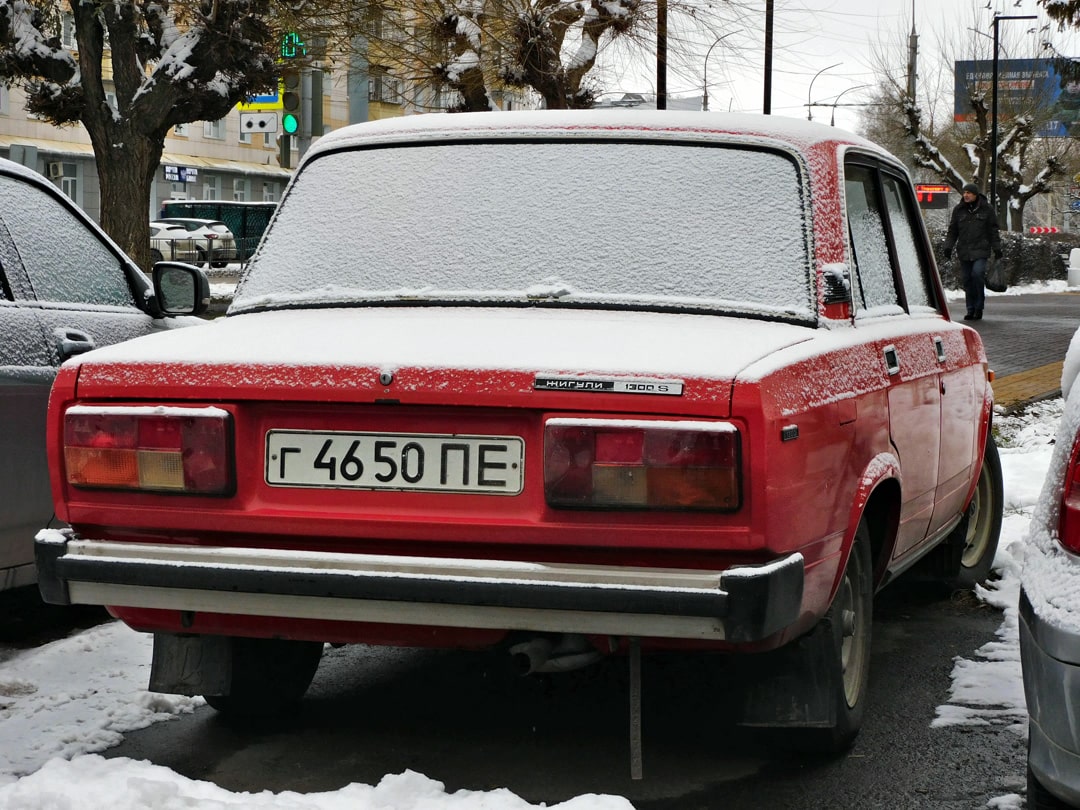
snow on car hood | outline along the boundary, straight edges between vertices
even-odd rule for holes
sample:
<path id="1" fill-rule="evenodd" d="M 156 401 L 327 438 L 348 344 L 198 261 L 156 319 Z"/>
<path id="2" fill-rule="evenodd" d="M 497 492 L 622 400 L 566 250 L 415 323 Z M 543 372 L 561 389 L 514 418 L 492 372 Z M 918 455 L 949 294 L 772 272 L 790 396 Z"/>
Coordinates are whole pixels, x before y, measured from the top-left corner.
<path id="1" fill-rule="evenodd" d="M 165 396 L 168 386 L 205 386 L 213 382 L 230 385 L 230 395 L 247 399 L 284 388 L 340 388 L 350 369 L 370 369 L 395 374 L 404 369 L 425 369 L 424 384 L 446 388 L 454 382 L 440 370 L 541 373 L 568 375 L 617 375 L 635 378 L 733 380 L 741 370 L 773 352 L 813 338 L 820 329 L 721 316 L 563 309 L 459 308 L 430 307 L 370 308 L 275 311 L 229 316 L 200 328 L 153 335 L 95 351 L 70 362 L 80 365 L 79 395 L 116 395 L 115 386 L 122 386 L 133 396 Z"/>

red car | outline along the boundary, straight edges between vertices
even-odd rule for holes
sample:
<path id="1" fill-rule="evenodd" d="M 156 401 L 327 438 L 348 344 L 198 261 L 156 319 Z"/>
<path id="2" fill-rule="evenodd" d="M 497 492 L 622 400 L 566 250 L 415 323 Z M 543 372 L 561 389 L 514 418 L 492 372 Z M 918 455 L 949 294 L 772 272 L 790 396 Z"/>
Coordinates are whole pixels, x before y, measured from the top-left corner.
<path id="1" fill-rule="evenodd" d="M 869 142 L 831 128 L 784 119 L 683 113 L 548 112 L 415 117 L 354 126 L 319 139 L 291 184 L 225 317 L 203 328 L 148 337 L 74 359 L 62 367 L 50 402 L 49 447 L 57 513 L 73 530 L 41 532 L 35 544 L 42 592 L 49 601 L 103 604 L 134 629 L 155 634 L 151 690 L 204 695 L 216 709 L 251 714 L 297 701 L 308 687 L 325 642 L 505 649 L 534 669 L 557 669 L 609 654 L 659 650 L 726 653 L 744 671 L 742 723 L 800 729 L 816 746 L 840 750 L 855 738 L 865 706 L 873 593 L 918 561 L 945 583 L 969 586 L 989 573 L 1002 514 L 1000 467 L 990 433 L 992 394 L 983 346 L 976 331 L 951 321 L 909 177 L 900 162 Z M 194 267 L 155 270 L 158 298 L 175 311 L 196 311 L 205 280 Z"/>

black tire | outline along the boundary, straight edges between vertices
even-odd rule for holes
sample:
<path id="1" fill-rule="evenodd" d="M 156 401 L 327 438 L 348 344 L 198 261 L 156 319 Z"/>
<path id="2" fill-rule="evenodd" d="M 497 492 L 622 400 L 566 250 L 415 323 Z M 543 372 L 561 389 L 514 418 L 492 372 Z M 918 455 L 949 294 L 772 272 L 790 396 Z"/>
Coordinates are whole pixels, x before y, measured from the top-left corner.
<path id="1" fill-rule="evenodd" d="M 202 248 L 196 248 L 196 265 L 201 268 L 207 267 L 209 263 L 206 250 Z"/>
<path id="2" fill-rule="evenodd" d="M 151 248 L 150 253 L 151 263 L 155 264 L 164 260 L 163 255 L 159 250 Z"/>
<path id="3" fill-rule="evenodd" d="M 827 691 L 819 694 L 832 719 L 832 725 L 825 727 L 778 726 L 766 730 L 764 736 L 769 745 L 804 754 L 831 756 L 842 753 L 852 746 L 860 730 L 865 712 L 869 674 L 873 602 L 872 561 L 869 529 L 865 519 L 858 526 L 853 547 L 838 590 L 827 613 L 809 635 L 796 642 L 802 650 L 802 660 L 796 663 L 792 676 L 804 681 L 816 681 L 818 689 Z"/>
<path id="4" fill-rule="evenodd" d="M 212 261 L 209 265 L 213 268 L 219 269 L 224 268 L 228 266 L 228 262 L 223 260 L 218 260 L 216 261 Z"/>
<path id="5" fill-rule="evenodd" d="M 959 570 L 954 573 L 948 583 L 955 589 L 973 590 L 974 585 L 984 583 L 990 573 L 998 545 L 1003 517 L 1003 488 L 1001 464 L 997 447 L 992 436 L 988 434 L 983 462 L 975 492 L 969 507 L 960 523 L 947 539 L 946 544 L 960 549 Z"/>
<path id="6" fill-rule="evenodd" d="M 821 753 L 839 753 L 850 747 L 859 732 L 865 711 L 869 673 L 873 603 L 872 561 L 869 529 L 865 519 L 860 522 L 844 574 L 833 602 L 821 623 L 821 629 L 831 641 L 837 675 L 833 680 L 835 692 L 832 698 L 835 705 L 836 722 L 832 728 L 811 732 L 810 738 Z"/>
<path id="7" fill-rule="evenodd" d="M 1069 810 L 1073 807 L 1052 794 L 1042 785 L 1029 767 L 1027 771 L 1027 792 L 1026 807 L 1030 810 Z"/>
<path id="8" fill-rule="evenodd" d="M 299 702 L 308 689 L 318 667 L 323 651 L 323 643 L 274 639 L 233 638 L 232 643 L 232 672 L 228 695 L 203 695 L 208 704 L 221 713 L 240 718 L 255 719 L 279 714 Z"/>

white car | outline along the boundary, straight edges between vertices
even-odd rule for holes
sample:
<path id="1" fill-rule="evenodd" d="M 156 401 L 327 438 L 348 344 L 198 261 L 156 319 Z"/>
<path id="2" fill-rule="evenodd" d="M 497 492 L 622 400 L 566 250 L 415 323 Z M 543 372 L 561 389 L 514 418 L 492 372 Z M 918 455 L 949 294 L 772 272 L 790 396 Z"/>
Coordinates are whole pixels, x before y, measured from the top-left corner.
<path id="1" fill-rule="evenodd" d="M 211 267 L 220 268 L 237 259 L 235 239 L 230 229 L 221 221 L 191 218 L 167 218 L 150 222 L 151 240 L 151 257 L 154 263 L 165 260 L 183 261 L 203 266 L 209 263 Z"/>
<path id="2" fill-rule="evenodd" d="M 1027 807 L 1043 809 L 1080 807 L 1080 386 L 1075 384 L 1080 372 L 1080 331 L 1073 338 L 1063 367 L 1062 388 L 1067 404 L 1057 433 L 1053 455 L 1037 508 L 1031 520 L 1021 584 L 1019 628 L 1024 686 L 1029 715 L 1028 786 Z"/>

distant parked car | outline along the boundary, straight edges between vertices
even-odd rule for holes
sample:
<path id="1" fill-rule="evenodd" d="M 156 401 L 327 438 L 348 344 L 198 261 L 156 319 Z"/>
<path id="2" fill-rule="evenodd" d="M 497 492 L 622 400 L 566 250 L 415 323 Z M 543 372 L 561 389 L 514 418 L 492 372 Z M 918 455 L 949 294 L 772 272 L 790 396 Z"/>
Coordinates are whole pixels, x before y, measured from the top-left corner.
<path id="1" fill-rule="evenodd" d="M 43 525 L 56 525 L 46 459 L 46 408 L 50 388 L 61 362 L 93 349 L 169 328 L 176 322 L 164 322 L 152 283 L 88 216 L 42 176 L 18 164 L 0 159 L 0 460 L 0 590 L 34 583 L 33 536 Z"/>
<path id="2" fill-rule="evenodd" d="M 1029 714 L 1028 789 L 1027 806 L 1033 810 L 1080 807 L 1080 385 L 1076 384 L 1080 363 L 1080 332 L 1073 339 L 1063 368 L 1062 389 L 1067 399 L 1039 504 L 1031 520 L 1021 584 L 1019 623 L 1024 686 Z"/>
<path id="3" fill-rule="evenodd" d="M 151 256 L 153 263 L 167 259 L 187 262 L 202 266 L 220 268 L 237 259 L 235 239 L 228 227 L 221 221 L 188 218 L 168 218 L 151 222 Z"/>
<path id="4" fill-rule="evenodd" d="M 151 222 L 149 227 L 151 248 L 150 252 L 152 264 L 163 261 L 179 261 L 194 263 L 197 258 L 194 245 L 188 237 L 186 230 L 178 225 L 159 222 Z"/>
<path id="5" fill-rule="evenodd" d="M 951 320 L 914 190 L 904 164 L 871 142 L 829 127 L 772 117 L 630 111 L 421 115 L 345 128 L 325 136 L 308 152 L 239 284 L 228 314 L 205 327 L 107 349 L 63 368 L 49 401 L 56 507 L 73 529 L 37 537 L 43 593 L 49 601 L 101 603 L 133 628 L 154 634 L 151 690 L 202 695 L 219 711 L 256 715 L 285 708 L 305 694 L 327 642 L 502 649 L 528 671 L 556 671 L 622 653 L 639 675 L 637 651 L 728 655 L 738 678 L 719 682 L 703 701 L 737 698 L 740 723 L 783 728 L 783 739 L 832 753 L 852 744 L 867 706 L 874 593 L 923 560 L 942 582 L 969 588 L 987 576 L 997 546 L 1002 506 L 1000 465 L 990 429 L 994 398 L 979 332 Z"/>

